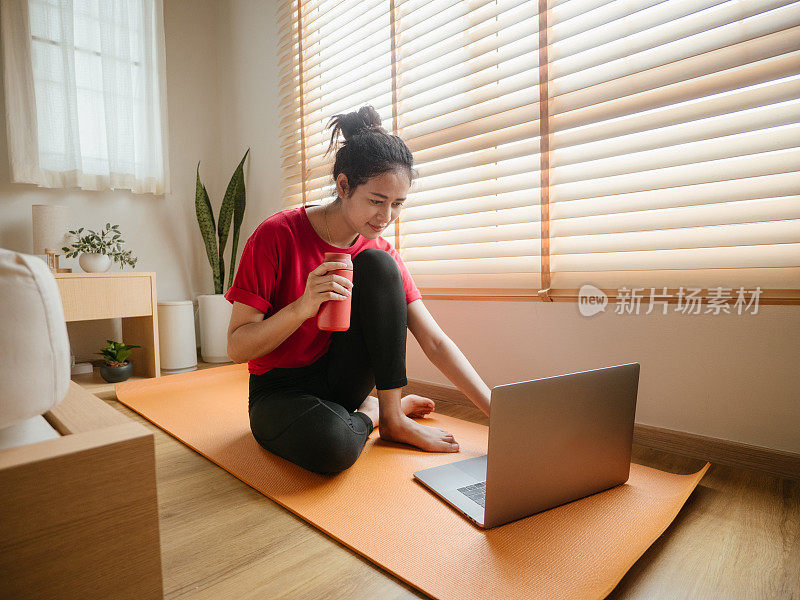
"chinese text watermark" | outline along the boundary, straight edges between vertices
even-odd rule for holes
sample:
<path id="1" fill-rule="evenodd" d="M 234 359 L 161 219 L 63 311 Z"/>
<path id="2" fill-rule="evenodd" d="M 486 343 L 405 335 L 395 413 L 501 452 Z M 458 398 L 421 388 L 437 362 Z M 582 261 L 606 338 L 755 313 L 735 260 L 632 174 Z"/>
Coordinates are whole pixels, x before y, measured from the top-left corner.
<path id="1" fill-rule="evenodd" d="M 703 288 L 682 287 L 671 291 L 666 288 L 629 288 L 624 286 L 617 289 L 614 313 L 619 314 L 650 314 L 657 307 L 661 309 L 662 314 L 668 314 L 671 299 L 674 307 L 671 311 L 689 315 L 706 314 L 735 313 L 740 315 L 749 311 L 754 315 L 758 313 L 759 298 L 762 292 L 761 288 L 749 289 L 740 286 L 737 290 L 724 287 L 709 288 L 707 294 L 701 294 Z M 591 316 L 604 311 L 609 303 L 607 293 L 591 284 L 585 284 L 579 289 L 578 307 L 582 316 Z M 643 302 L 647 305 L 644 313 Z"/>

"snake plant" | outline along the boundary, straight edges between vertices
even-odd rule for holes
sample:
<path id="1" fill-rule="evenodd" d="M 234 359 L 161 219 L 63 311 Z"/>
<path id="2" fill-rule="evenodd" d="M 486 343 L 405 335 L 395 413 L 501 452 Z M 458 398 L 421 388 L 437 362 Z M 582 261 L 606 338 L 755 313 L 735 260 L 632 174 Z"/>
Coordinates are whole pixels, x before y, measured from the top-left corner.
<path id="1" fill-rule="evenodd" d="M 246 199 L 243 166 L 249 152 L 249 147 L 235 171 L 227 187 L 220 209 L 216 224 L 207 191 L 200 179 L 199 171 L 200 161 L 197 167 L 196 192 L 195 206 L 197 219 L 212 272 L 216 294 L 223 294 L 225 279 L 225 265 L 223 253 L 227 244 L 231 223 L 233 223 L 233 233 L 228 288 L 232 284 L 235 272 L 235 264 L 238 247 L 240 229 L 246 205 Z"/>

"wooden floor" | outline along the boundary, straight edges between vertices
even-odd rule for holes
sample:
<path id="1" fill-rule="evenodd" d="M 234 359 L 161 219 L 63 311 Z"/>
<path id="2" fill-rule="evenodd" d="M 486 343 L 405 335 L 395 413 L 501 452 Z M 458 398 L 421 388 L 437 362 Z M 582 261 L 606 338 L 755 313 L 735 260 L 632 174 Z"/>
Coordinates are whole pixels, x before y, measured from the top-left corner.
<path id="1" fill-rule="evenodd" d="M 186 598 L 216 600 L 259 598 L 385 600 L 427 597 L 311 526 L 117 402 L 112 389 L 86 379 L 82 383 L 116 409 L 155 432 L 164 589 L 166 599 Z M 629 571 L 609 597 L 615 599 L 746 599 L 800 600 L 800 482 L 749 470 L 713 465 L 669 528 Z M 677 473 L 696 472 L 704 462 L 634 446 L 633 460 L 637 463 Z M 438 412 L 488 425 L 487 419 L 476 409 L 437 401 Z"/>

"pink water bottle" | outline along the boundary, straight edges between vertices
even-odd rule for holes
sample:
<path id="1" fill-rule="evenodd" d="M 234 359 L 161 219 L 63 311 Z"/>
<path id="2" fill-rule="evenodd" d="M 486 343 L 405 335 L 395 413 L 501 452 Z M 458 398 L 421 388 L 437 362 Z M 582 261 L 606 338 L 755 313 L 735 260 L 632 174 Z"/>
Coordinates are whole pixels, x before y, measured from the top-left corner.
<path id="1" fill-rule="evenodd" d="M 332 331 L 345 331 L 349 329 L 350 324 L 351 302 L 351 296 L 347 296 L 346 300 L 328 300 L 322 304 L 317 317 L 318 328 L 321 330 Z M 324 258 L 324 262 L 342 262 L 348 265 L 346 268 L 334 270 L 328 272 L 345 277 L 351 281 L 353 280 L 353 265 L 350 255 L 346 253 L 336 253 L 326 252 Z"/>

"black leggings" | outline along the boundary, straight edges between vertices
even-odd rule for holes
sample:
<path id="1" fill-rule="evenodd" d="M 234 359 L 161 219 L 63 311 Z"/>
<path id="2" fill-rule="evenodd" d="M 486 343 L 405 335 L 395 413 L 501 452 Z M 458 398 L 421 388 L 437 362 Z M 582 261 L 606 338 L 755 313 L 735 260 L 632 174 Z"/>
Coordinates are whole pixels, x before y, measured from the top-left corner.
<path id="1" fill-rule="evenodd" d="M 313 472 L 333 475 L 350 467 L 359 457 L 374 426 L 369 416 L 356 410 L 368 396 L 373 387 L 382 390 L 404 387 L 407 383 L 405 365 L 407 314 L 406 298 L 399 269 L 391 255 L 384 250 L 372 248 L 363 251 L 353 259 L 354 273 L 350 329 L 333 333 L 328 351 L 311 365 L 295 368 L 275 368 L 261 375 L 249 375 L 249 413 L 251 430 L 257 442 L 267 450 Z"/>

